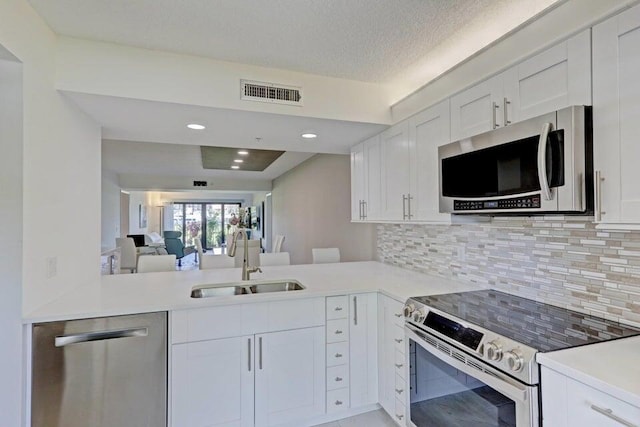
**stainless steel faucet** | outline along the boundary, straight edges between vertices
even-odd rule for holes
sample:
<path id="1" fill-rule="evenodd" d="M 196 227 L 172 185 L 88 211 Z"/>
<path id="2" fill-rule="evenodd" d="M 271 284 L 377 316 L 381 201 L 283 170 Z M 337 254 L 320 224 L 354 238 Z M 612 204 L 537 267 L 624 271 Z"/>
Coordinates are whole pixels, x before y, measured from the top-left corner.
<path id="1" fill-rule="evenodd" d="M 242 268 L 242 280 L 246 281 L 250 280 L 250 274 L 256 272 L 262 273 L 262 270 L 258 267 L 248 266 L 248 237 L 245 228 L 239 228 L 233 235 L 231 245 L 228 252 L 228 256 L 235 257 L 236 253 L 237 244 L 238 236 L 242 233 L 244 240 L 244 256 Z"/>

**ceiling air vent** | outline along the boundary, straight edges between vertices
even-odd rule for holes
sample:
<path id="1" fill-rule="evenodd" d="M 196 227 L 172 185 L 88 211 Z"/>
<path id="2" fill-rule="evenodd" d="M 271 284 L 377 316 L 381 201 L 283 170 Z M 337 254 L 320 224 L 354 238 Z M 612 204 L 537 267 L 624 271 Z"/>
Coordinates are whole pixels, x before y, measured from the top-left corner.
<path id="1" fill-rule="evenodd" d="M 302 106 L 302 88 L 293 86 L 244 80 L 241 80 L 241 99 L 255 101 L 281 104 Z"/>

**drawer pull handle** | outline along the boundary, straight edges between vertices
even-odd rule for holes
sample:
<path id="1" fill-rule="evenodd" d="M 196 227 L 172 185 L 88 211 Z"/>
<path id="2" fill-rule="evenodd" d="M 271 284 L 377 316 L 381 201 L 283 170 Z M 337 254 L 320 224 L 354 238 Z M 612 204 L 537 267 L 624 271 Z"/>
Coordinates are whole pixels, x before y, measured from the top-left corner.
<path id="1" fill-rule="evenodd" d="M 402 313 L 395 313 L 394 316 L 398 318 L 402 317 Z"/>
<path id="2" fill-rule="evenodd" d="M 336 406 L 339 406 L 343 404 L 343 402 L 339 400 L 336 400 L 335 403 Z"/>
<path id="3" fill-rule="evenodd" d="M 403 420 L 401 419 L 405 416 L 401 414 L 396 414 L 396 416 L 399 420 Z"/>
<path id="4" fill-rule="evenodd" d="M 336 382 L 340 382 L 343 381 L 343 378 L 339 377 L 336 377 L 335 380 Z"/>
<path id="5" fill-rule="evenodd" d="M 638 425 L 632 423 L 614 414 L 613 410 L 606 408 L 602 408 L 595 405 L 591 403 L 590 408 L 593 410 L 613 420 L 624 426 L 629 427 L 638 427 Z"/>
<path id="6" fill-rule="evenodd" d="M 336 353 L 334 357 L 337 358 L 341 358 L 344 356 L 340 353 Z"/>
<path id="7" fill-rule="evenodd" d="M 403 339 L 395 339 L 393 340 L 397 343 L 399 343 L 403 342 Z"/>
<path id="8" fill-rule="evenodd" d="M 402 364 L 395 364 L 396 368 L 401 368 L 405 365 Z"/>
<path id="9" fill-rule="evenodd" d="M 336 330 L 335 333 L 337 335 L 341 334 L 344 332 L 341 330 Z"/>
<path id="10" fill-rule="evenodd" d="M 341 307 L 337 307 L 333 310 L 336 311 L 341 311 L 344 309 Z"/>
<path id="11" fill-rule="evenodd" d="M 397 394 L 400 394 L 405 390 L 401 389 L 395 389 L 395 390 Z"/>

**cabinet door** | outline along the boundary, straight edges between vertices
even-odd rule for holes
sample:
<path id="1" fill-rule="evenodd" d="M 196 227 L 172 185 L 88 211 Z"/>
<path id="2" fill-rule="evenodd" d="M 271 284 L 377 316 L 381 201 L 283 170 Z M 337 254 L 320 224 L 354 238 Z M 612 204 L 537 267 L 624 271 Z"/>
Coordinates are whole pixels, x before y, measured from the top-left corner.
<path id="1" fill-rule="evenodd" d="M 411 167 L 411 194 L 413 198 L 411 202 L 411 209 L 412 219 L 421 221 L 450 222 L 450 215 L 439 213 L 439 175 L 438 146 L 449 143 L 450 127 L 450 120 L 449 101 L 446 100 L 412 117 L 409 123 L 409 128 Z"/>
<path id="2" fill-rule="evenodd" d="M 404 121 L 393 126 L 381 134 L 382 176 L 382 190 L 381 219 L 386 220 L 406 220 L 406 203 L 403 196 L 406 196 L 410 190 L 410 174 L 409 170 L 410 156 L 408 132 L 408 121 Z"/>
<path id="3" fill-rule="evenodd" d="M 461 92 L 450 99 L 451 119 L 451 141 L 455 141 L 485 132 L 494 129 L 503 125 L 502 119 L 501 108 L 503 96 L 503 75 L 498 75 L 482 82 L 472 87 Z"/>
<path id="4" fill-rule="evenodd" d="M 363 206 L 362 204 L 365 196 L 364 183 L 365 172 L 364 169 L 364 144 L 362 143 L 353 147 L 350 154 L 351 158 L 351 217 L 352 221 L 361 221 L 363 213 Z"/>
<path id="5" fill-rule="evenodd" d="M 325 413 L 325 327 L 315 327 L 256 335 L 256 364 L 255 387 L 256 394 L 255 411 L 255 422 L 257 427 L 278 425 L 311 418 Z"/>
<path id="6" fill-rule="evenodd" d="M 638 103 L 640 99 L 640 12 L 640 6 L 636 6 L 598 25 L 593 28 L 593 119 L 594 169 L 601 172 L 604 180 L 600 182 L 600 192 L 602 223 L 623 223 L 636 224 L 640 223 L 640 188 L 637 184 L 640 180 L 640 169 L 637 164 L 640 157 L 640 120 L 638 120 Z M 596 206 L 598 201 L 598 194 L 596 194 Z"/>
<path id="7" fill-rule="evenodd" d="M 350 339 L 349 343 L 350 349 L 350 400 L 352 408 L 365 405 L 378 403 L 378 396 L 377 323 L 377 293 L 367 293 L 365 294 L 355 294 L 349 296 L 350 305 L 349 332 Z"/>
<path id="8" fill-rule="evenodd" d="M 502 120 L 508 124 L 513 123 L 544 114 L 573 105 L 591 105 L 591 30 L 586 30 L 581 33 L 513 67 L 504 73 L 504 83 L 505 95 L 501 103 Z"/>
<path id="9" fill-rule="evenodd" d="M 395 363 L 396 331 L 399 328 L 397 315 L 400 315 L 402 310 L 402 304 L 382 295 L 379 297 L 378 310 L 379 367 L 378 369 L 379 383 L 378 391 L 380 403 L 390 416 L 395 419 L 396 403 L 396 397 L 395 386 L 396 380 Z"/>
<path id="10" fill-rule="evenodd" d="M 254 425 L 254 368 L 253 364 L 254 344 L 253 336 L 232 338 L 172 345 L 171 402 L 171 424 L 175 427 L 187 426 L 194 427 L 204 426 L 229 427 L 249 427 Z"/>
<path id="11" fill-rule="evenodd" d="M 364 142 L 365 161 L 364 172 L 364 177 L 365 184 L 364 188 L 365 194 L 363 198 L 365 203 L 363 208 L 365 217 L 365 220 L 375 220 L 380 219 L 381 189 L 381 155 L 380 134 Z"/>

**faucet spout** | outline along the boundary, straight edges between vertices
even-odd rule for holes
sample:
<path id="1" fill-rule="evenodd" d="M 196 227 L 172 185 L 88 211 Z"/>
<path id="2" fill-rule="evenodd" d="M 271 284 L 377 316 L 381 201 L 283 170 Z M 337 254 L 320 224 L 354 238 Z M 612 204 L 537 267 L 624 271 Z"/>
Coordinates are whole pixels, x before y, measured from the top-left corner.
<path id="1" fill-rule="evenodd" d="M 250 274 L 254 272 L 263 272 L 259 267 L 253 267 L 248 265 L 248 258 L 249 254 L 248 249 L 248 236 L 244 228 L 239 228 L 233 235 L 231 245 L 228 252 L 228 256 L 235 257 L 237 248 L 237 241 L 239 236 L 242 235 L 244 243 L 242 271 L 242 280 L 246 281 L 250 280 Z"/>

